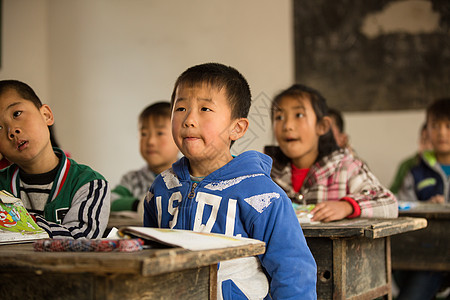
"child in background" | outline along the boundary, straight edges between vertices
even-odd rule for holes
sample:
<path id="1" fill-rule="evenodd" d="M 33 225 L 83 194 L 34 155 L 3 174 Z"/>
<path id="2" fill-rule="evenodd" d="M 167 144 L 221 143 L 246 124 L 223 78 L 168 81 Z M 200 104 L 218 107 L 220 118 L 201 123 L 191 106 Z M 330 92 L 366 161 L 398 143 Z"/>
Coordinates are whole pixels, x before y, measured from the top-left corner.
<path id="1" fill-rule="evenodd" d="M 424 123 L 421 128 L 419 136 L 419 145 L 417 153 L 411 157 L 407 158 L 401 162 L 398 168 L 392 184 L 390 189 L 394 194 L 398 193 L 404 180 L 404 179 L 411 169 L 413 167 L 419 164 L 421 158 L 421 154 L 425 151 L 431 150 L 432 146 L 429 139 L 426 127 L 426 123 Z"/>
<path id="2" fill-rule="evenodd" d="M 235 68 L 213 63 L 209 63 L 192 67 L 183 72 L 176 81 L 172 95 L 172 131 L 175 142 L 185 156 L 157 177 L 144 201 L 144 226 L 192 230 L 198 232 L 209 232 L 257 239 L 266 242 L 266 252 L 260 256 L 220 262 L 218 273 L 218 299 L 261 299 L 270 296 L 274 299 L 316 299 L 316 285 L 317 271 L 315 261 L 307 245 L 289 198 L 270 178 L 271 158 L 257 151 L 247 151 L 235 157 L 231 155 L 230 148 L 233 143 L 245 134 L 249 124 L 247 117 L 251 103 L 250 89 L 244 77 Z"/>
<path id="3" fill-rule="evenodd" d="M 347 148 L 349 141 L 348 135 L 344 132 L 344 121 L 341 112 L 336 109 L 332 108 L 329 108 L 328 113 L 328 114 L 331 119 L 331 128 L 334 137 L 338 146 L 342 148 Z"/>
<path id="4" fill-rule="evenodd" d="M 448 193 L 450 186 L 449 175 L 450 177 L 450 97 L 437 100 L 428 107 L 426 114 L 426 126 L 427 134 L 433 150 L 424 151 L 420 156 L 420 163 L 413 167 L 405 177 L 398 193 L 398 199 L 408 201 L 426 201 L 434 203 L 440 203 L 449 202 L 449 197 Z M 447 194 L 443 193 L 447 190 Z"/>
<path id="5" fill-rule="evenodd" d="M 98 173 L 87 166 L 78 164 L 73 160 L 66 157 L 63 151 L 58 148 L 52 148 L 48 126 L 54 123 L 53 113 L 48 105 L 42 103 L 33 90 L 25 83 L 14 80 L 1 80 L 0 85 L 0 152 L 13 164 L 0 172 L 0 189 L 6 190 L 22 200 L 25 207 L 35 219 L 38 225 L 46 231 L 51 238 L 101 238 L 108 222 L 110 209 L 110 190 L 107 181 Z"/>
<path id="6" fill-rule="evenodd" d="M 422 201 L 432 203 L 449 203 L 450 175 L 450 98 L 443 98 L 435 101 L 427 108 L 426 115 L 426 128 L 428 137 L 432 146 L 433 150 L 424 151 L 420 156 L 420 162 L 409 171 L 405 178 L 398 194 L 398 199 L 406 201 Z M 448 272 L 425 271 L 399 271 L 394 271 L 394 278 L 399 288 L 399 294 L 397 299 L 401 300 L 406 299 L 433 299 L 439 291 L 444 282 Z"/>
<path id="7" fill-rule="evenodd" d="M 138 170 L 130 171 L 122 177 L 120 184 L 113 189 L 111 195 L 111 211 L 121 211 L 125 210 L 134 211 L 138 211 L 138 205 L 146 194 L 157 175 L 171 166 L 178 158 L 179 151 L 173 140 L 171 129 L 171 108 L 169 102 L 157 102 L 145 108 L 139 116 L 138 122 L 140 137 L 140 153 L 142 157 L 146 162 L 145 166 Z"/>
<path id="8" fill-rule="evenodd" d="M 394 218 L 398 216 L 398 209 L 396 197 L 379 182 L 364 163 L 350 154 L 347 149 L 340 149 L 336 143 L 331 130 L 331 121 L 328 115 L 326 101 L 317 90 L 298 84 L 296 84 L 276 95 L 272 103 L 272 114 L 273 130 L 279 147 L 266 147 L 265 151 L 274 159 L 271 175 L 274 181 L 282 187 L 293 201 L 302 204 L 315 204 L 315 208 L 310 212 L 314 215 L 311 220 L 328 222 L 345 218 L 363 217 L 378 218 Z"/>
<path id="9" fill-rule="evenodd" d="M 350 143 L 348 134 L 344 131 L 344 120 L 342 114 L 339 110 L 333 108 L 329 108 L 328 113 L 329 116 L 331 120 L 331 128 L 332 132 L 337 144 L 340 148 L 347 148 L 351 154 L 355 155 L 354 151 L 351 146 Z"/>

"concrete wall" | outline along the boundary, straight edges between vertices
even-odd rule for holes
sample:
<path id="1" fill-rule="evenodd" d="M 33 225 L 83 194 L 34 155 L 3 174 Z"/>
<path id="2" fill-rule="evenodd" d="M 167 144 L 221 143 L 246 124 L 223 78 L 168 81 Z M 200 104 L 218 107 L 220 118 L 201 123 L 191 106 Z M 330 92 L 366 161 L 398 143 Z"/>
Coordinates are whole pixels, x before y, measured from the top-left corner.
<path id="1" fill-rule="evenodd" d="M 43 0 L 35 1 L 31 1 L 21 0 L 17 1 L 11 0 L 3 0 L 2 27 L 2 52 L 0 74 L 0 79 L 18 79 L 28 83 L 36 90 L 34 91 L 50 104 L 49 66 L 50 67 L 49 55 L 48 24 L 48 2 Z"/>
<path id="2" fill-rule="evenodd" d="M 262 150 L 263 145 L 272 143 L 268 106 L 271 96 L 294 82 L 293 22 L 291 1 L 249 0 L 214 1 L 198 0 L 187 1 L 101 0 L 90 1 L 86 0 L 3 0 L 3 59 L 0 78 L 16 78 L 30 83 L 44 101 L 50 104 L 55 114 L 57 138 L 64 149 L 70 152 L 77 161 L 88 164 L 102 173 L 115 186 L 122 174 L 143 164 L 138 148 L 137 117 L 142 108 L 155 101 L 169 98 L 176 77 L 189 66 L 203 62 L 216 61 L 234 66 L 245 75 L 252 89 L 254 104 L 250 114 L 251 128 L 245 138 L 234 146 L 235 153 L 248 149 Z M 383 183 L 389 184 L 399 160 L 414 152 L 423 111 L 377 112 L 344 114 L 353 145 Z"/>

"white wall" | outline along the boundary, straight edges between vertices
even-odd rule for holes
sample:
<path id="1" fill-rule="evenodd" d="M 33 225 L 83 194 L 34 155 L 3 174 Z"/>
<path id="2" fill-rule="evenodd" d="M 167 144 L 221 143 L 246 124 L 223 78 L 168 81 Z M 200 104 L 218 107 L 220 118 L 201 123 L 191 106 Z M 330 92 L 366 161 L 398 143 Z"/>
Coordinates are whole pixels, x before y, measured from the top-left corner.
<path id="1" fill-rule="evenodd" d="M 277 89 L 288 85 L 293 79 L 292 30 L 290 12 L 290 1 L 205 1 L 131 1 L 127 0 L 105 1 L 59 1 L 50 1 L 49 23 L 50 49 L 50 73 L 51 95 L 56 116 L 57 131 L 62 144 L 79 161 L 90 165 L 101 172 L 115 184 L 127 170 L 139 167 L 143 164 L 138 151 L 137 117 L 142 108 L 156 100 L 169 99 L 176 77 L 187 68 L 198 63 L 216 61 L 234 66 L 245 75 L 253 90 L 254 95 L 264 92 L 270 95 Z M 255 128 L 258 136 L 269 133 L 268 129 L 265 133 Z M 263 144 L 253 147 L 261 148 Z"/>
<path id="2" fill-rule="evenodd" d="M 216 61 L 234 66 L 244 74 L 252 88 L 254 102 L 250 115 L 251 127 L 244 139 L 233 148 L 236 153 L 246 149 L 262 150 L 262 146 L 272 142 L 268 112 L 270 97 L 294 81 L 294 62 L 291 1 L 249 0 L 212 1 L 204 0 L 179 1 L 147 0 L 3 0 L 4 10 L 3 35 L 3 65 L 0 71 L 0 78 L 16 78 L 30 83 L 42 99 L 51 105 L 55 114 L 57 136 L 60 143 L 79 162 L 88 164 L 99 171 L 115 185 L 126 171 L 140 167 L 143 163 L 138 150 L 137 117 L 142 108 L 155 101 L 169 98 L 176 77 L 188 67 L 202 62 Z M 418 130 L 423 119 L 422 112 L 406 112 L 344 114 L 353 144 L 358 152 L 367 162 L 383 183 L 389 184 L 399 160 L 415 152 Z"/>
<path id="3" fill-rule="evenodd" d="M 7 0 L 3 0 L 2 29 L 2 52 L 0 72 L 0 79 L 19 79 L 27 83 L 34 88 L 36 93 L 43 99 L 49 99 L 50 92 L 49 87 L 48 28 L 48 4 L 46 0 L 33 1 L 19 0 L 21 1 Z"/>
<path id="4" fill-rule="evenodd" d="M 407 111 L 385 112 L 355 113 L 343 113 L 347 133 L 350 135 L 350 141 L 356 152 L 363 160 L 367 162 L 370 168 L 377 176 L 381 182 L 389 187 L 392 182 L 396 170 L 400 162 L 406 158 L 415 154 L 418 148 L 419 134 L 422 124 L 425 120 L 425 110 L 411 110 Z"/>

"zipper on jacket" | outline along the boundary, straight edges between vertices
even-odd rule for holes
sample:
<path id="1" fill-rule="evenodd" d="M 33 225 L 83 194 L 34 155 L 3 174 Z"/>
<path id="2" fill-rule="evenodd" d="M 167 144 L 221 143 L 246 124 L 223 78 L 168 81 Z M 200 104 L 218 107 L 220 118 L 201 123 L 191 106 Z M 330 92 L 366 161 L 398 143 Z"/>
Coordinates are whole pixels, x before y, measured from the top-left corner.
<path id="1" fill-rule="evenodd" d="M 197 187 L 198 183 L 196 182 L 195 181 L 192 185 L 190 193 L 188 194 L 188 198 L 191 199 L 193 199 L 195 195 L 195 188 Z"/>
<path id="2" fill-rule="evenodd" d="M 306 205 L 306 200 L 303 194 L 297 194 L 297 202 L 302 204 L 305 205 Z"/>

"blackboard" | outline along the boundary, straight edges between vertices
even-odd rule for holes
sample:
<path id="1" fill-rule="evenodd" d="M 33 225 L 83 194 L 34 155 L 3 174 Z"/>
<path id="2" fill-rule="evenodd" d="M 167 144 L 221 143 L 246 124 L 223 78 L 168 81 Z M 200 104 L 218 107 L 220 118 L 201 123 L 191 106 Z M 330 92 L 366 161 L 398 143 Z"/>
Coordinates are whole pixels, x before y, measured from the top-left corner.
<path id="1" fill-rule="evenodd" d="M 297 83 L 302 83 L 317 89 L 325 96 L 329 105 L 343 111 L 391 110 L 422 109 L 435 99 L 442 97 L 450 97 L 450 0 L 417 1 L 373 0 L 369 1 L 353 0 L 294 0 L 295 68 L 295 78 Z M 371 36 L 364 32 L 365 22 L 372 16 L 382 16 L 390 10 L 393 21 L 408 21 L 392 17 L 396 5 L 414 5 L 411 18 L 417 17 L 418 23 L 425 14 L 437 17 L 436 26 L 433 30 L 412 32 L 408 30 L 396 30 L 379 33 Z M 428 4 L 429 11 L 418 11 L 417 7 L 422 8 Z M 402 14 L 398 18 L 406 18 Z"/>

